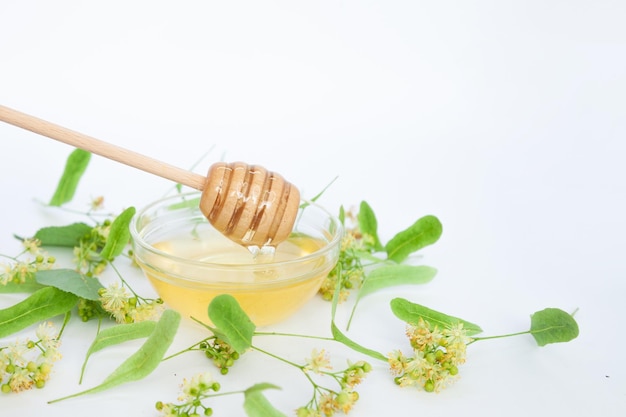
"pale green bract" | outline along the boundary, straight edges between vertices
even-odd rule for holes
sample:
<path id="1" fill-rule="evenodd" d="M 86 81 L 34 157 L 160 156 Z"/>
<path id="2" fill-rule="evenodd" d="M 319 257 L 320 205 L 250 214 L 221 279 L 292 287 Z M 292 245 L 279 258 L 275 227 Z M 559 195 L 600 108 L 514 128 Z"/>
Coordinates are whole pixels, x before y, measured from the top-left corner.
<path id="1" fill-rule="evenodd" d="M 137 339 L 147 337 L 153 332 L 156 326 L 156 322 L 152 321 L 145 321 L 143 322 L 132 323 L 121 325 L 115 325 L 100 331 L 98 333 L 87 353 L 81 369 L 80 382 L 82 380 L 87 363 L 91 355 L 107 347 Z"/>
<path id="2" fill-rule="evenodd" d="M 437 326 L 440 328 L 448 328 L 462 323 L 468 335 L 474 335 L 482 332 L 481 327 L 475 324 L 459 318 L 439 312 L 419 304 L 414 303 L 402 298 L 394 298 L 390 303 L 392 311 L 398 318 L 410 324 L 418 324 L 421 318 L 432 326 Z"/>
<path id="3" fill-rule="evenodd" d="M 260 383 L 252 386 L 244 391 L 244 402 L 243 406 L 248 417 L 286 417 L 286 415 L 281 412 L 271 405 L 271 404 L 263 394 L 262 391 L 268 389 L 281 389 L 278 386 L 267 383 Z"/>
<path id="4" fill-rule="evenodd" d="M 130 240 L 130 234 L 129 225 L 136 211 L 135 207 L 129 207 L 113 220 L 106 243 L 100 254 L 102 258 L 110 261 L 120 254 L 128 244 Z"/>
<path id="5" fill-rule="evenodd" d="M 87 390 L 58 399 L 48 402 L 53 403 L 80 396 L 104 391 L 125 383 L 139 380 L 144 378 L 154 371 L 160 363 L 173 340 L 178 328 L 181 319 L 180 314 L 172 310 L 165 310 L 156 325 L 154 329 L 144 343 L 134 354 L 129 357 L 117 368 L 99 385 Z"/>
<path id="6" fill-rule="evenodd" d="M 52 206 L 60 206 L 72 200 L 76 191 L 79 182 L 88 165 L 92 154 L 81 149 L 75 149 L 69 156 L 66 162 L 65 169 L 54 193 L 49 203 Z"/>

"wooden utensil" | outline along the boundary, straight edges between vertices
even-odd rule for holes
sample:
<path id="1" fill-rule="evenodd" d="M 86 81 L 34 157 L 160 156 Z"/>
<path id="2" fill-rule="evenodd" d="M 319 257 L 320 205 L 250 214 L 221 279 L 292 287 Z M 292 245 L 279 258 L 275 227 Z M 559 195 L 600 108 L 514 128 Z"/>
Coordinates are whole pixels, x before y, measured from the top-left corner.
<path id="1" fill-rule="evenodd" d="M 107 158 L 190 187 L 202 192 L 199 206 L 202 212 L 216 229 L 230 239 L 246 247 L 276 246 L 287 238 L 293 229 L 300 201 L 300 191 L 280 175 L 257 165 L 249 165 L 242 162 L 228 163 L 219 162 L 211 166 L 206 177 L 176 167 L 143 155 L 63 127 L 7 107 L 0 105 L 0 120 L 13 125 Z"/>

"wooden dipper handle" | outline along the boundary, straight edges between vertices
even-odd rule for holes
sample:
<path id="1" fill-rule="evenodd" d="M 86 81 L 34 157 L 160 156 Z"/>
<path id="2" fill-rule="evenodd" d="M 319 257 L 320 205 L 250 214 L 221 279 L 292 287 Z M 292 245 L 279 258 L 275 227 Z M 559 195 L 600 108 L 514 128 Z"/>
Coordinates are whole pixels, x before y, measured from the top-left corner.
<path id="1" fill-rule="evenodd" d="M 52 123 L 18 111 L 4 106 L 0 105 L 0 120 L 13 125 L 70 145 L 127 165 L 202 191 L 207 178 L 202 176 L 159 161 L 146 156 L 114 145 Z"/>
<path id="2" fill-rule="evenodd" d="M 127 165 L 202 191 L 200 209 L 214 227 L 230 239 L 244 246 L 275 246 L 286 239 L 293 229 L 300 201 L 299 190 L 278 174 L 268 171 L 262 167 L 238 162 L 230 164 L 222 163 L 212 164 L 206 177 L 187 171 L 140 154 L 77 132 L 7 107 L 0 105 L 0 120 L 13 125 Z"/>

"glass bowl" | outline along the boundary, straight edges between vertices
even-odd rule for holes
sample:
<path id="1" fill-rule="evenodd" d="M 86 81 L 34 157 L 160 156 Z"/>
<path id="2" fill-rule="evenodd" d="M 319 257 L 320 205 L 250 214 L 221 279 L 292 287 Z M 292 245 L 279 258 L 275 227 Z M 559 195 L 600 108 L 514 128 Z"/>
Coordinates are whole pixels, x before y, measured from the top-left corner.
<path id="1" fill-rule="evenodd" d="M 165 198 L 151 204 L 139 211 L 131 222 L 130 228 L 135 259 L 158 294 L 168 306 L 186 316 L 209 324 L 208 305 L 216 295 L 229 294 L 235 297 L 243 309 L 258 327 L 282 321 L 295 312 L 316 294 L 325 278 L 337 262 L 343 229 L 338 219 L 316 204 L 303 201 L 290 237 L 278 245 L 274 254 L 260 254 L 255 257 L 250 250 L 231 241 L 211 226 L 198 207 L 200 194 L 195 192 Z"/>

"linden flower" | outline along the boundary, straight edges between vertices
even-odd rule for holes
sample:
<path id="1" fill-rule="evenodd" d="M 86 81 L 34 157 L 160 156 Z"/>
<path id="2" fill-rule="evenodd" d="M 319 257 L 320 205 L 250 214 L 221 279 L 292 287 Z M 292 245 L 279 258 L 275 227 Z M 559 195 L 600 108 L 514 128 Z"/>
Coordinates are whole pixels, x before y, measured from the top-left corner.
<path id="1" fill-rule="evenodd" d="M 123 310 L 127 306 L 130 295 L 125 287 L 120 287 L 118 283 L 114 283 L 103 289 L 100 290 L 100 300 L 104 309 L 110 313 L 114 314 Z"/>
<path id="2" fill-rule="evenodd" d="M 344 414 L 348 414 L 351 410 L 359 398 L 358 392 L 347 390 L 340 392 L 336 397 L 336 403 L 338 407 Z"/>
<path id="3" fill-rule="evenodd" d="M 127 313 L 133 322 L 137 322 L 153 320 L 158 319 L 164 308 L 163 304 L 151 303 L 144 303 L 146 304 L 141 304 L 132 309 Z"/>
<path id="4" fill-rule="evenodd" d="M 22 367 L 27 363 L 26 355 L 28 351 L 27 344 L 21 341 L 17 340 L 8 345 L 6 349 L 6 354 L 11 364 Z"/>
<path id="5" fill-rule="evenodd" d="M 392 373 L 397 375 L 403 373 L 405 369 L 407 363 L 407 359 L 404 355 L 400 350 L 395 350 L 388 354 L 388 362 Z"/>
<path id="6" fill-rule="evenodd" d="M 463 323 L 458 323 L 458 324 L 447 329 L 446 328 L 445 336 L 447 343 L 451 345 L 453 344 L 468 345 L 472 340 L 472 338 L 468 336 L 466 331 L 463 327 Z"/>
<path id="7" fill-rule="evenodd" d="M 40 240 L 35 238 L 29 239 L 27 238 L 22 241 L 22 244 L 26 251 L 32 254 L 38 254 L 40 246 L 41 246 L 41 242 Z"/>
<path id="8" fill-rule="evenodd" d="M 51 349 L 55 350 L 59 348 L 60 342 L 57 338 L 57 333 L 55 328 L 52 322 L 44 322 L 39 325 L 35 333 L 40 342 L 42 346 L 45 350 Z"/>
<path id="9" fill-rule="evenodd" d="M 12 269 L 13 269 L 12 265 L 7 264 L 2 262 L 1 266 L 3 271 L 0 274 L 0 285 L 7 285 L 7 283 L 11 280 L 12 276 Z"/>
<path id="10" fill-rule="evenodd" d="M 20 262 L 14 266 L 13 273 L 14 281 L 21 283 L 25 283 L 28 279 L 32 277 L 37 270 L 36 266 L 26 262 Z"/>
<path id="11" fill-rule="evenodd" d="M 103 196 L 100 196 L 93 198 L 90 203 L 90 206 L 92 211 L 96 211 L 102 209 L 104 206 L 104 198 Z"/>
<path id="12" fill-rule="evenodd" d="M 197 397 L 197 396 L 213 386 L 214 382 L 213 378 L 209 372 L 205 372 L 194 375 L 190 380 L 185 378 L 182 383 L 181 390 L 183 394 L 179 397 L 179 401 L 185 401 L 189 399 Z"/>
<path id="13" fill-rule="evenodd" d="M 329 356 L 327 352 L 323 349 L 319 351 L 313 348 L 311 357 L 307 359 L 307 364 L 304 368 L 319 374 L 323 373 L 324 370 L 328 370 L 332 369 Z"/>
<path id="14" fill-rule="evenodd" d="M 0 349 L 0 383 L 1 381 L 2 375 L 6 370 L 7 366 L 10 364 L 10 360 L 4 349 Z"/>
<path id="15" fill-rule="evenodd" d="M 8 384 L 13 392 L 20 392 L 32 388 L 34 381 L 31 379 L 29 370 L 25 368 L 19 368 L 15 370 L 8 382 Z"/>
<path id="16" fill-rule="evenodd" d="M 318 408 L 321 413 L 326 416 L 332 416 L 339 407 L 339 404 L 338 404 L 335 396 L 329 393 L 321 396 L 319 403 Z"/>
<path id="17" fill-rule="evenodd" d="M 439 330 L 437 326 L 433 327 L 426 321 L 420 318 L 419 322 L 415 325 L 409 325 L 406 332 L 414 353 L 414 357 L 406 357 L 399 351 L 394 351 L 388 355 L 388 362 L 392 373 L 396 375 L 395 382 L 401 386 L 418 385 L 428 392 L 439 392 L 458 376 L 458 365 L 465 363 L 467 345 L 472 341 L 461 323 Z"/>

